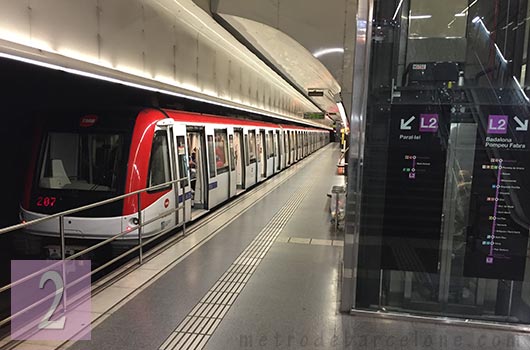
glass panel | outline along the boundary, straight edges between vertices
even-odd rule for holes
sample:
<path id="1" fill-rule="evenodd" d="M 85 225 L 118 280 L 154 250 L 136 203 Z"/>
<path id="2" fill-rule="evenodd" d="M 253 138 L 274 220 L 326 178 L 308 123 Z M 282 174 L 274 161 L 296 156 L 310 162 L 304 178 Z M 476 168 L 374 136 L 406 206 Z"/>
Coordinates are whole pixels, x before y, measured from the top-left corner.
<path id="1" fill-rule="evenodd" d="M 257 159 L 258 163 L 261 162 L 263 154 L 262 155 L 263 150 L 262 145 L 262 139 L 263 137 L 261 131 L 260 133 L 256 135 L 256 147 L 258 154 L 258 155 Z"/>
<path id="2" fill-rule="evenodd" d="M 246 148 L 247 152 L 245 152 L 245 163 L 247 167 L 250 163 L 249 155 L 250 151 L 248 151 L 249 149 L 249 143 L 248 136 L 246 133 L 244 136 L 244 140 L 245 150 Z"/>
<path id="3" fill-rule="evenodd" d="M 527 95 L 530 75 L 527 69 L 530 7 L 527 1 L 493 1 L 483 0 L 459 1 L 411 0 L 407 1 L 375 1 L 368 95 L 364 144 L 349 146 L 361 148 L 363 176 L 350 189 L 349 198 L 360 198 L 361 217 L 349 227 L 358 227 L 359 243 L 358 259 L 352 268 L 357 269 L 355 308 L 380 309 L 514 323 L 530 323 L 530 277 L 528 253 L 530 170 L 530 100 Z"/>
<path id="4" fill-rule="evenodd" d="M 269 131 L 267 134 L 266 143 L 267 141 L 267 158 L 270 158 L 274 156 L 273 144 L 273 140 L 272 131 Z"/>
<path id="5" fill-rule="evenodd" d="M 212 178 L 216 176 L 216 165 L 215 150 L 213 137 L 212 135 L 208 135 L 207 137 L 208 151 L 209 164 L 210 178 Z"/>
<path id="6" fill-rule="evenodd" d="M 49 189 L 60 189 L 94 191 L 116 191 L 118 182 L 117 178 L 122 169 L 123 137 L 117 134 L 84 134 L 49 132 L 40 172 L 39 187 Z"/>
<path id="7" fill-rule="evenodd" d="M 179 165 L 179 179 L 182 179 L 188 177 L 188 164 L 195 163 L 192 159 L 192 157 L 187 157 L 186 152 L 186 145 L 184 136 L 177 136 L 177 150 Z M 188 179 L 179 184 L 179 186 L 188 186 Z"/>
<path id="8" fill-rule="evenodd" d="M 450 38 L 458 38 L 465 37 L 466 32 L 467 14 L 467 3 L 460 0 L 448 0 L 444 1 L 434 0 L 412 0 L 409 13 L 409 36 L 411 39 L 418 38 L 431 38 L 435 37 Z"/>
<path id="9" fill-rule="evenodd" d="M 230 155 L 231 171 L 234 171 L 235 169 L 236 163 L 235 159 L 234 148 L 233 135 L 229 135 L 229 139 Z"/>
<path id="10" fill-rule="evenodd" d="M 155 131 L 151 153 L 151 156 L 149 169 L 148 182 L 147 186 L 150 187 L 162 184 L 171 181 L 170 159 L 168 142 L 167 137 L 167 132 L 164 130 Z"/>
<path id="11" fill-rule="evenodd" d="M 256 132 L 254 131 L 249 131 L 249 144 L 248 151 L 250 163 L 252 163 L 256 161 Z"/>
<path id="12" fill-rule="evenodd" d="M 219 174 L 223 173 L 228 171 L 228 149 L 227 130 L 215 130 L 215 162 L 218 175 Z"/>

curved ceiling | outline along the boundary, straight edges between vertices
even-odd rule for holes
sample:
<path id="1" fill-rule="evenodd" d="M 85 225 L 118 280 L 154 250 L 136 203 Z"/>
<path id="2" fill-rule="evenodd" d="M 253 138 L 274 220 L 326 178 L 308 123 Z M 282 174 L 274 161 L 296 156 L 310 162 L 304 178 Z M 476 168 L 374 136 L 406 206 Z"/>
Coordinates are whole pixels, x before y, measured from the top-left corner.
<path id="1" fill-rule="evenodd" d="M 340 93 L 341 87 L 326 67 L 305 48 L 295 40 L 286 34 L 274 28 L 259 22 L 236 16 L 218 13 L 221 18 L 246 41 L 278 70 L 294 85 L 326 113 L 339 113 L 334 97 Z M 323 91 L 323 96 L 310 96 L 307 92 L 311 90 Z"/>

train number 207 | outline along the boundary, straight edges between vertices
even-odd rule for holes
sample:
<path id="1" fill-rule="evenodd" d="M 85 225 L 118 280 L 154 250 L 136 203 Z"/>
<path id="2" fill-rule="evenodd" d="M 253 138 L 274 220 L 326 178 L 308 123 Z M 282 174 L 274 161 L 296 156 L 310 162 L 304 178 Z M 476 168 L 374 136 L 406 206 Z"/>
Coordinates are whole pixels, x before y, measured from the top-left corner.
<path id="1" fill-rule="evenodd" d="M 35 204 L 39 207 L 52 207 L 55 205 L 56 201 L 56 197 L 46 197 L 40 196 L 37 199 L 37 203 Z"/>

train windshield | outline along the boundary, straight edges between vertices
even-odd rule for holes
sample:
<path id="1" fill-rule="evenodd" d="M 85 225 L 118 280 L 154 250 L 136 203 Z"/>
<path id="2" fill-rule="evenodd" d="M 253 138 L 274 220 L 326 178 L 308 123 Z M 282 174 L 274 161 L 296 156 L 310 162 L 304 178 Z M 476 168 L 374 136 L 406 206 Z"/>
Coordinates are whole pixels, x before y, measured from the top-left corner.
<path id="1" fill-rule="evenodd" d="M 87 134 L 59 132 L 50 132 L 46 140 L 45 149 L 40 166 L 39 187 L 43 189 L 99 191 L 114 192 L 119 188 L 118 174 L 120 174 L 123 154 L 123 136 L 119 134 Z"/>

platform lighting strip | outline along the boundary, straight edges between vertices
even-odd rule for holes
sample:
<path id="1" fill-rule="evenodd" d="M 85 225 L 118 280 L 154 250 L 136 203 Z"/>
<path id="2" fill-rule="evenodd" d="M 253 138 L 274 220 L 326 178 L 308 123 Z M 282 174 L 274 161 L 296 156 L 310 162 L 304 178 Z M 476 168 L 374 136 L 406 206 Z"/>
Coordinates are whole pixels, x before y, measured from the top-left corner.
<path id="1" fill-rule="evenodd" d="M 337 104 L 342 121 L 344 127 L 348 127 L 349 125 L 346 112 L 342 102 L 337 102 Z"/>
<path id="2" fill-rule="evenodd" d="M 283 229 L 294 214 L 316 179 L 309 177 L 307 181 L 299 187 L 297 191 L 260 232 L 243 252 L 239 255 L 235 261 L 165 341 L 158 350 L 170 350 L 185 349 L 202 350 L 211 337 L 266 255 Z"/>
<path id="3" fill-rule="evenodd" d="M 432 18 L 432 15 L 409 15 L 409 19 L 428 19 Z"/>
<path id="4" fill-rule="evenodd" d="M 98 74 L 87 72 L 80 70 L 27 58 L 0 52 L 0 57 L 6 58 L 43 67 L 51 69 L 58 70 L 77 75 L 101 80 L 113 83 L 120 84 L 149 91 L 156 92 L 173 96 L 216 105 L 228 108 L 231 108 L 251 113 L 263 115 L 292 122 L 297 122 L 320 128 L 330 129 L 329 127 L 314 123 L 309 123 L 299 120 L 289 118 L 263 111 L 258 111 L 234 105 L 227 104 L 181 93 L 176 92 L 169 90 L 157 88 L 150 86 L 131 82 Z"/>

